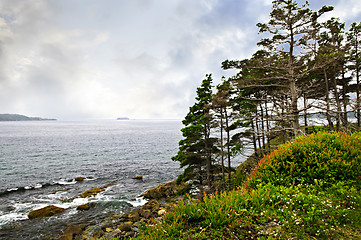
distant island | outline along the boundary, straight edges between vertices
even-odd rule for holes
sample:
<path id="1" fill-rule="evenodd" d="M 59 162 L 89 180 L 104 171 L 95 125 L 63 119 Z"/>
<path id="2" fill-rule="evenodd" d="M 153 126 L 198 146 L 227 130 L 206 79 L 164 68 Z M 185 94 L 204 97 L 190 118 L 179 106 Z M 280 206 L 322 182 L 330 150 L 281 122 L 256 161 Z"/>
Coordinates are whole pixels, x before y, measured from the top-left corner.
<path id="1" fill-rule="evenodd" d="M 37 117 L 30 117 L 18 114 L 0 114 L 0 121 L 42 121 L 57 120 L 55 119 L 49 119 Z"/>
<path id="2" fill-rule="evenodd" d="M 116 119 L 118 120 L 131 120 L 127 117 L 120 117 L 118 118 Z"/>

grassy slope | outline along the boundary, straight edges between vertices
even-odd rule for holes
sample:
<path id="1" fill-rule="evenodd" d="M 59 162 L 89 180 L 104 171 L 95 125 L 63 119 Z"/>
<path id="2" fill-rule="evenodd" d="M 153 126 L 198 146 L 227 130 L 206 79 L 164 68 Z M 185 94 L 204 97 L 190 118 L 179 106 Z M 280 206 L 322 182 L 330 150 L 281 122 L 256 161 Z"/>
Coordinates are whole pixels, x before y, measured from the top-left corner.
<path id="1" fill-rule="evenodd" d="M 173 206 L 173 210 L 167 214 L 162 222 L 156 223 L 143 227 L 137 239 L 361 239 L 361 198 L 360 194 L 361 184 L 361 134 L 348 135 L 337 133 L 322 133 L 300 138 L 293 142 L 282 145 L 270 155 L 263 159 L 247 181 L 245 188 L 240 186 L 239 190 L 217 193 L 211 196 L 204 196 L 202 201 L 188 199 Z"/>

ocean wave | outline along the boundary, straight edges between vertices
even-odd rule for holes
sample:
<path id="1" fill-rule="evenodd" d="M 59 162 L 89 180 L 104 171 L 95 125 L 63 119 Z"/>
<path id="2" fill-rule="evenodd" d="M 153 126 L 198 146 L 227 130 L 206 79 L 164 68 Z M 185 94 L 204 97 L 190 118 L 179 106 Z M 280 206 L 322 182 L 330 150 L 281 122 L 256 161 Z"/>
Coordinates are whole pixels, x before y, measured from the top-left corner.
<path id="1" fill-rule="evenodd" d="M 13 212 L 9 213 L 3 215 L 0 215 L 0 226 L 4 225 L 17 221 L 25 220 L 28 219 L 27 215 L 23 213 Z"/>
<path id="2" fill-rule="evenodd" d="M 130 204 L 134 207 L 138 207 L 143 205 L 149 201 L 147 200 L 143 197 L 138 197 L 133 200 L 127 200 L 126 202 Z"/>
<path id="3" fill-rule="evenodd" d="M 75 179 L 66 180 L 64 179 L 60 179 L 60 180 L 47 183 L 37 183 L 25 186 L 22 186 L 9 188 L 3 191 L 0 191 L 0 197 L 1 197 L 14 193 L 22 192 L 30 190 L 34 190 L 49 187 L 59 185 L 72 185 L 78 183 Z"/>

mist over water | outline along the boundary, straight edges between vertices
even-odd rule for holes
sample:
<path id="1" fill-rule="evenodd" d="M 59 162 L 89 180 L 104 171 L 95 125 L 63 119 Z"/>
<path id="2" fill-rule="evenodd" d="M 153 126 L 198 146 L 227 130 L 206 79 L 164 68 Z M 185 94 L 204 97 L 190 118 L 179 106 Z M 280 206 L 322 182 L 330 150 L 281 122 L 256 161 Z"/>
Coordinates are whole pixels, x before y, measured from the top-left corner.
<path id="1" fill-rule="evenodd" d="M 178 163 L 171 161 L 171 157 L 175 155 L 178 149 L 178 143 L 182 136 L 180 130 L 182 126 L 181 121 L 165 120 L 140 120 L 112 121 L 67 122 L 56 121 L 36 122 L 0 122 L 0 239 L 10 239 L 15 236 L 15 230 L 11 230 L 11 225 L 16 224 L 21 231 L 17 236 L 29 239 L 39 239 L 53 231 L 57 231 L 67 224 L 94 222 L 103 217 L 105 213 L 121 213 L 130 209 L 138 204 L 143 203 L 137 197 L 146 190 L 159 184 L 175 179 L 180 172 Z M 31 210 L 53 204 L 67 209 L 66 213 L 59 216 L 41 220 L 28 220 L 27 215 Z M 104 193 L 88 199 L 74 197 L 91 188 L 105 185 L 111 183 Z M 75 206 L 90 202 L 96 203 L 96 207 L 85 213 L 80 213 Z M 79 176 L 88 177 L 84 182 L 77 182 L 73 179 Z M 130 179 L 139 175 L 143 176 L 143 181 Z"/>

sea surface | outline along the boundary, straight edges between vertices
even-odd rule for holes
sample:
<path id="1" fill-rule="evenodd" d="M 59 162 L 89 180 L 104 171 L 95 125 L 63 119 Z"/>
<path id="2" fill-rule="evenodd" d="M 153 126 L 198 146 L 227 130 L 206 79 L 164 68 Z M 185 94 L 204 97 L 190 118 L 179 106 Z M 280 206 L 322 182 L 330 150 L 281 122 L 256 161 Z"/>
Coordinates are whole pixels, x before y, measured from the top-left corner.
<path id="1" fill-rule="evenodd" d="M 178 151 L 178 142 L 182 138 L 180 130 L 182 126 L 181 121 L 171 120 L 101 120 L 95 121 L 70 122 L 60 121 L 4 122 L 0 122 L 0 239 L 44 239 L 55 234 L 60 234 L 65 225 L 82 223 L 89 224 L 98 222 L 109 214 L 120 214 L 146 202 L 140 196 L 143 192 L 162 183 L 175 179 L 181 171 L 178 163 L 170 160 Z M 31 211 L 49 205 L 54 205 L 68 209 L 65 213 L 57 216 L 36 220 L 29 220 L 27 214 Z M 91 198 L 80 198 L 76 196 L 91 188 L 108 185 L 105 191 Z M 96 203 L 95 208 L 82 212 L 76 210 L 76 206 L 86 203 Z M 87 179 L 81 182 L 77 182 L 73 179 L 81 176 Z M 134 176 L 143 176 L 143 180 L 133 180 Z"/>

